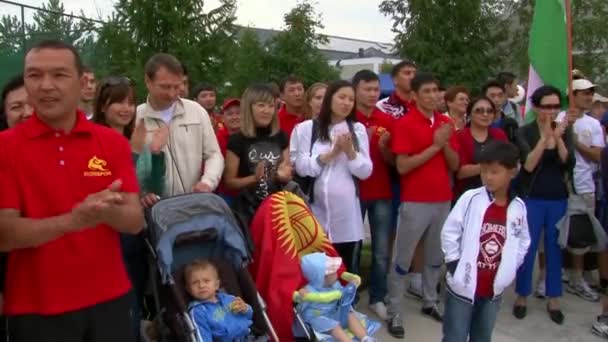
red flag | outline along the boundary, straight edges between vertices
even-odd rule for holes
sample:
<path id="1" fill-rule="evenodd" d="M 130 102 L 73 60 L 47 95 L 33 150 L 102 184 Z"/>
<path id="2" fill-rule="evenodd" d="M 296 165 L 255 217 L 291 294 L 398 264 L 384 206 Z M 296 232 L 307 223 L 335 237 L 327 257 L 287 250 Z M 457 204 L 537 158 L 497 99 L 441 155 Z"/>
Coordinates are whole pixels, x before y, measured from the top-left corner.
<path id="1" fill-rule="evenodd" d="M 293 341 L 292 326 L 294 320 L 292 296 L 294 292 L 300 289 L 305 283 L 300 266 L 300 258 L 304 255 L 315 252 L 324 252 L 329 256 L 339 256 L 331 244 L 321 226 L 303 200 L 299 197 L 289 192 L 280 192 L 274 194 L 265 200 L 258 209 L 250 227 L 255 248 L 253 259 L 254 263 L 250 265 L 250 272 L 256 283 L 256 287 L 267 305 L 267 312 L 280 341 Z M 338 273 L 341 274 L 345 269 L 343 264 Z"/>

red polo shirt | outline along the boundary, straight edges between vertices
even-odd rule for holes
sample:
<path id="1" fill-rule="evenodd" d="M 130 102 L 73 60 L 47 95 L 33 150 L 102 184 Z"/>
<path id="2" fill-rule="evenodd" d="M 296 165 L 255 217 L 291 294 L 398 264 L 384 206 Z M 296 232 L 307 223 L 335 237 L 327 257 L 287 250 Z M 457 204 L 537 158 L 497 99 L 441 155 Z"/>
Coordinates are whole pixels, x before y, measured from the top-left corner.
<path id="1" fill-rule="evenodd" d="M 450 201 L 452 197 L 448 167 L 447 162 L 441 150 L 425 163 L 401 177 L 401 202 L 439 202 Z M 423 115 L 416 107 L 412 107 L 409 113 L 396 122 L 392 142 L 393 152 L 397 155 L 403 154 L 412 155 L 418 154 L 432 145 L 434 133 L 443 123 L 451 123 L 450 118 L 438 112 L 434 112 L 433 121 Z"/>
<path id="2" fill-rule="evenodd" d="M 363 201 L 375 200 L 388 200 L 392 199 L 391 183 L 390 176 L 390 167 L 384 159 L 380 149 L 379 142 L 381 136 L 386 132 L 392 133 L 395 120 L 389 115 L 375 108 L 369 117 L 358 111 L 356 112 L 357 121 L 363 124 L 367 129 L 370 142 L 370 157 L 373 164 L 373 171 L 370 177 L 365 180 L 360 181 L 360 196 Z"/>
<path id="3" fill-rule="evenodd" d="M 0 135 L 0 208 L 18 209 L 23 217 L 41 219 L 57 216 L 69 212 L 88 195 L 106 189 L 116 178 L 123 181 L 122 191 L 134 193 L 139 192 L 129 142 L 115 131 L 88 121 L 83 113 L 79 111 L 75 127 L 67 134 L 53 129 L 41 121 L 35 114 L 31 119 Z M 33 314 L 51 315 L 77 310 L 115 299 L 126 294 L 130 288 L 130 282 L 124 266 L 118 233 L 105 224 L 70 233 L 38 247 L 14 250 L 9 253 L 6 278 L 4 311 L 8 315 Z"/>
<path id="4" fill-rule="evenodd" d="M 304 121 L 304 115 L 302 114 L 288 113 L 285 104 L 278 110 L 278 116 L 280 128 L 282 130 L 287 134 L 288 138 L 290 138 L 292 132 L 295 126 L 296 125 Z"/>

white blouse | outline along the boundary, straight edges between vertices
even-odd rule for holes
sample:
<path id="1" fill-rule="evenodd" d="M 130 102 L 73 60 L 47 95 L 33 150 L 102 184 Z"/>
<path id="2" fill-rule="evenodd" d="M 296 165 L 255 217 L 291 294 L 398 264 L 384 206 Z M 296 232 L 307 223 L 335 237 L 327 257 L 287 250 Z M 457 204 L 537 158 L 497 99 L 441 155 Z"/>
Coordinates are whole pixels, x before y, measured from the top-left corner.
<path id="1" fill-rule="evenodd" d="M 348 125 L 345 121 L 330 127 L 331 142 L 318 140 L 314 144 L 311 153 L 310 144 L 312 125 L 312 121 L 308 120 L 298 125 L 297 135 L 292 135 L 291 145 L 295 147 L 295 170 L 301 176 L 308 176 L 317 178 L 314 185 L 314 197 L 311 209 L 327 234 L 332 243 L 358 242 L 364 238 L 362 218 L 359 199 L 356 195 L 356 188 L 353 177 L 363 180 L 371 175 L 373 166 L 369 154 L 369 141 L 365 127 L 359 123 L 354 124 L 353 129 L 358 141 L 359 149 L 355 159 L 349 161 L 345 153 L 341 154 L 325 166 L 318 163 L 317 157 L 328 152 L 333 148 L 334 135 L 349 132 Z"/>

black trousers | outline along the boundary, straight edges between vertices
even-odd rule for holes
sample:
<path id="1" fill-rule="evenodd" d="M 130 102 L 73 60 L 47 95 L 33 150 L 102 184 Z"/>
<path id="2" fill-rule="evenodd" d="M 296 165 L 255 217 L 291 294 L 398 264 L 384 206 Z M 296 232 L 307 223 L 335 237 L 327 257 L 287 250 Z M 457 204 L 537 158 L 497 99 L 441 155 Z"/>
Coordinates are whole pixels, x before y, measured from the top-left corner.
<path id="1" fill-rule="evenodd" d="M 57 315 L 21 315 L 7 317 L 10 342 L 134 342 L 135 338 L 130 315 L 132 300 L 131 293 L 119 298 L 84 309 Z"/>

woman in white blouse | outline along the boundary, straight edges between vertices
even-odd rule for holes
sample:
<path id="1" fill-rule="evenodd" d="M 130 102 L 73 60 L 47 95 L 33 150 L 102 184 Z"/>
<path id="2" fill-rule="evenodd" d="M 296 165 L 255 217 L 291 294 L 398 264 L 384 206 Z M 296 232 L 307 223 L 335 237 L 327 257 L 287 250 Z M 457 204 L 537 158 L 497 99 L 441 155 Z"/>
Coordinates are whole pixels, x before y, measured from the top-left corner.
<path id="1" fill-rule="evenodd" d="M 372 164 L 369 154 L 369 143 L 365 127 L 355 120 L 355 91 L 348 81 L 336 81 L 329 86 L 323 101 L 320 113 L 315 123 L 311 119 L 300 124 L 295 159 L 295 166 L 297 174 L 302 177 L 314 177 L 315 179 L 311 196 L 311 209 L 323 227 L 330 240 L 342 258 L 349 272 L 358 273 L 359 251 L 363 236 L 363 222 L 360 212 L 360 204 L 358 196 L 358 181 L 369 177 L 372 172 Z M 311 149 L 312 128 L 318 130 Z"/>

